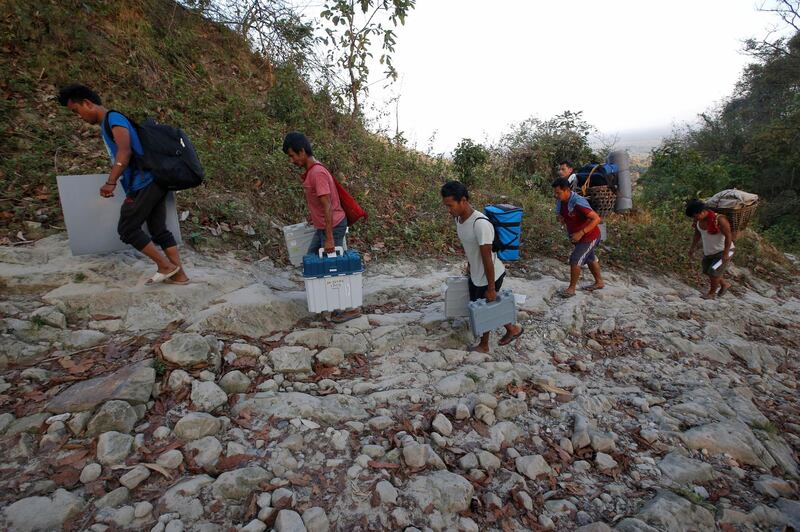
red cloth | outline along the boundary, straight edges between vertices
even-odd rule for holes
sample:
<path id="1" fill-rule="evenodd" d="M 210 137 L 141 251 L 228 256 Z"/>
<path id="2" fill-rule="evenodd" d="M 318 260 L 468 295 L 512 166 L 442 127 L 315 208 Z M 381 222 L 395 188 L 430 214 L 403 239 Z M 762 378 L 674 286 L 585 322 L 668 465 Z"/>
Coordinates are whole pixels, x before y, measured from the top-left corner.
<path id="1" fill-rule="evenodd" d="M 571 214 L 568 211 L 567 201 L 561 201 L 560 214 L 565 220 L 567 231 L 571 235 L 582 230 L 589 220 L 589 213 L 594 212 L 591 208 L 586 208 L 576 204 Z M 592 242 L 601 236 L 599 227 L 595 226 L 592 230 L 587 233 L 581 238 L 580 242 L 587 243 Z"/>
<path id="2" fill-rule="evenodd" d="M 720 231 L 717 221 L 717 213 L 713 211 L 709 210 L 709 215 L 705 218 L 707 225 L 706 232 L 710 234 L 718 234 Z M 698 227 L 698 222 L 694 221 L 694 228 L 697 229 Z"/>
<path id="3" fill-rule="evenodd" d="M 332 226 L 336 226 L 344 220 L 345 216 L 333 177 L 327 169 L 321 164 L 315 164 L 305 172 L 303 179 L 303 184 L 305 196 L 311 216 L 312 223 L 314 227 L 321 230 L 325 230 L 325 211 L 320 200 L 320 196 L 328 196 L 331 204 L 332 220 Z"/>

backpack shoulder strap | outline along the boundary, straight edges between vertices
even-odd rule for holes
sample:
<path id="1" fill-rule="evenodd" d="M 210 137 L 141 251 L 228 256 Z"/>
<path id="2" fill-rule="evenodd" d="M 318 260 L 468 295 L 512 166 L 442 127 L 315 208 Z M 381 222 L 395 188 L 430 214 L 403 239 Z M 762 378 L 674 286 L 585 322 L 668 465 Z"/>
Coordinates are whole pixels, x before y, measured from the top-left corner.
<path id="1" fill-rule="evenodd" d="M 473 221 L 473 230 L 474 232 L 475 225 L 478 220 L 485 220 L 491 224 L 492 228 L 496 235 L 496 231 L 494 227 L 494 223 L 485 215 L 479 212 L 479 216 Z"/>

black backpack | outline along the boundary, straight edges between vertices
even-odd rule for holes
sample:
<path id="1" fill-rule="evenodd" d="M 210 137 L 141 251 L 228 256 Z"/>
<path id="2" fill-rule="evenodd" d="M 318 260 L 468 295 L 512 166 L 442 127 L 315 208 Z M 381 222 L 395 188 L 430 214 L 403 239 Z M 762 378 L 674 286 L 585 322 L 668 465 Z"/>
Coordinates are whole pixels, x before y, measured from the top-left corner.
<path id="1" fill-rule="evenodd" d="M 152 118 L 147 118 L 143 123 L 139 124 L 126 117 L 137 132 L 144 154 L 140 155 L 132 151 L 132 166 L 144 171 L 151 171 L 157 184 L 163 188 L 174 191 L 197 187 L 203 182 L 204 172 L 194 147 L 187 135 L 180 129 L 168 125 L 156 123 Z M 104 130 L 113 143 L 113 137 L 109 121 L 109 114 L 113 112 L 124 115 L 116 111 L 108 110 L 103 123 Z"/>

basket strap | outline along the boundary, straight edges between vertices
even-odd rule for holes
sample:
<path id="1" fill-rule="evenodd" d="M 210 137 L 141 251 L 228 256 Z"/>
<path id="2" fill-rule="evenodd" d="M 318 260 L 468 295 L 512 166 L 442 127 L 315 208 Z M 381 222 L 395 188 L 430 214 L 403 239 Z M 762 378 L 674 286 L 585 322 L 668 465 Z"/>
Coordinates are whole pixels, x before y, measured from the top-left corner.
<path id="1" fill-rule="evenodd" d="M 582 187 L 581 191 L 581 195 L 586 196 L 593 173 L 598 169 L 600 165 L 598 164 L 593 167 L 584 184 Z"/>

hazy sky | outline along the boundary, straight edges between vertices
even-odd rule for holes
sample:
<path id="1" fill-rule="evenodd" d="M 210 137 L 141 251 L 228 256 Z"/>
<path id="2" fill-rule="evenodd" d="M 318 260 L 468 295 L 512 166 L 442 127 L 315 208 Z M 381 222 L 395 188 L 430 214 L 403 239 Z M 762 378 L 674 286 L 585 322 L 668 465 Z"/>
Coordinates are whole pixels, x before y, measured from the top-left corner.
<path id="1" fill-rule="evenodd" d="M 757 12 L 755 0 L 493 0 L 418 0 L 404 27 L 400 27 L 394 61 L 400 75 L 397 83 L 384 91 L 379 83 L 372 87 L 369 100 L 392 115 L 383 119 L 394 131 L 394 109 L 383 102 L 399 92 L 399 124 L 409 142 L 424 150 L 429 147 L 429 138 L 436 132 L 433 151 L 450 153 L 461 138 L 495 141 L 509 125 L 531 116 L 548 118 L 564 110 L 583 111 L 585 119 L 607 134 L 649 128 L 670 128 L 673 123 L 688 121 L 729 94 L 749 58 L 740 52 L 743 38 L 763 35 L 774 20 L 770 15 Z"/>

